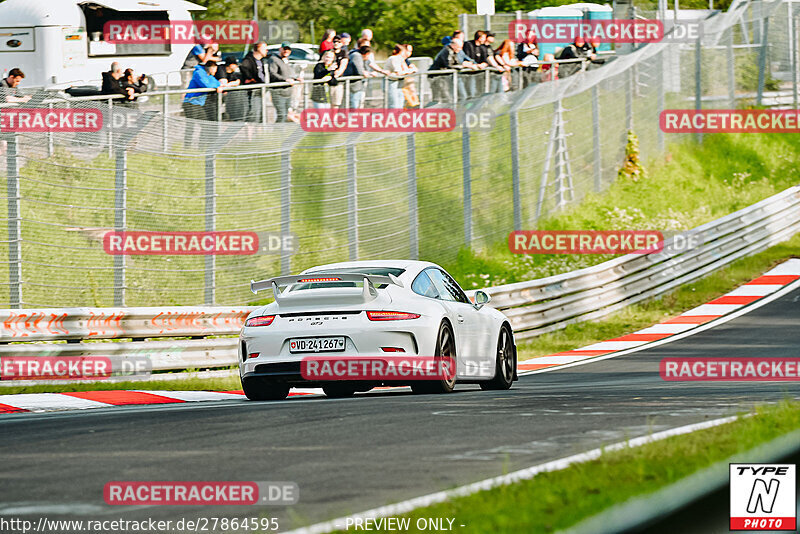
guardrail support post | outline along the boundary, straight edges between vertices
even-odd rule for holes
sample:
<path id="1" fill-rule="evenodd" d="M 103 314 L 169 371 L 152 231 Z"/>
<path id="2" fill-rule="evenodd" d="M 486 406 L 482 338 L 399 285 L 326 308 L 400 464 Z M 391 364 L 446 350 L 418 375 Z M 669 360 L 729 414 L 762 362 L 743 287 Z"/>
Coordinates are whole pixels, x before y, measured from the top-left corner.
<path id="1" fill-rule="evenodd" d="M 359 238 L 358 225 L 357 179 L 356 156 L 356 145 L 350 141 L 346 146 L 347 173 L 348 179 L 348 196 L 349 240 L 349 257 L 350 261 L 354 261 L 358 260 L 358 242 Z"/>
<path id="2" fill-rule="evenodd" d="M 602 172 L 601 159 L 600 136 L 600 122 L 599 99 L 599 91 L 596 83 L 591 89 L 592 101 L 593 144 L 593 162 L 594 188 L 597 193 L 602 190 Z"/>
<path id="3" fill-rule="evenodd" d="M 8 230 L 9 252 L 8 256 L 9 264 L 9 306 L 13 309 L 22 309 L 22 272 L 20 191 L 18 161 L 18 138 L 16 132 L 8 133 L 7 139 L 6 160 L 7 166 Z"/>
<path id="4" fill-rule="evenodd" d="M 472 241 L 472 225 L 471 164 L 470 132 L 466 125 L 462 125 L 462 161 L 463 183 L 463 206 L 464 228 L 464 239 L 466 247 L 471 247 Z"/>
<path id="5" fill-rule="evenodd" d="M 761 38 L 761 44 L 759 54 L 759 73 L 758 82 L 757 103 L 758 107 L 762 105 L 763 94 L 764 90 L 766 73 L 766 62 L 768 42 L 767 41 L 769 19 L 767 18 L 762 19 L 763 27 Z"/>
<path id="6" fill-rule="evenodd" d="M 127 189 L 127 148 L 123 145 L 116 148 L 115 155 L 115 217 L 114 228 L 116 232 L 124 232 L 127 226 L 126 215 Z M 126 296 L 126 275 L 125 270 L 126 266 L 125 255 L 118 254 L 114 256 L 114 306 L 125 306 Z"/>
<path id="7" fill-rule="evenodd" d="M 520 182 L 519 144 L 518 112 L 514 110 L 509 113 L 510 127 L 511 145 L 512 181 L 513 205 L 513 211 L 514 229 L 520 232 L 522 224 Z"/>
<path id="8" fill-rule="evenodd" d="M 207 153 L 205 157 L 205 232 L 216 232 L 216 186 L 215 182 L 216 168 L 216 155 L 213 153 Z M 215 255 L 211 254 L 206 254 L 204 258 L 205 269 L 204 274 L 204 303 L 207 305 L 215 305 Z"/>
<path id="9" fill-rule="evenodd" d="M 415 134 L 412 132 L 407 135 L 407 156 L 408 190 L 409 216 L 409 257 L 413 260 L 417 260 L 419 256 L 418 225 L 418 197 L 416 167 L 416 157 Z"/>

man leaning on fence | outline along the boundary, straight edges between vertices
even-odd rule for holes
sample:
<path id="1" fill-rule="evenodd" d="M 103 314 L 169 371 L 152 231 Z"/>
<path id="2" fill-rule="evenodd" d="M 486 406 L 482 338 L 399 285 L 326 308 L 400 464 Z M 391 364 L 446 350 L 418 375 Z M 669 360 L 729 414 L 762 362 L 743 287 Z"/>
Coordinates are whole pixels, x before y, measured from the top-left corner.
<path id="1" fill-rule="evenodd" d="M 239 68 L 243 85 L 265 84 L 269 82 L 269 74 L 266 64 L 267 46 L 266 42 L 258 42 L 254 48 L 241 62 Z M 256 89 L 247 91 L 247 120 L 251 122 L 262 122 L 262 94 L 260 89 Z"/>
<path id="2" fill-rule="evenodd" d="M 291 53 L 291 46 L 289 42 L 284 41 L 279 49 L 278 54 L 270 56 L 269 61 L 269 74 L 271 83 L 288 83 L 293 85 L 297 82 L 292 67 L 288 64 L 288 59 Z M 271 95 L 273 104 L 276 110 L 276 122 L 286 122 L 288 117 L 289 108 L 291 97 L 291 87 L 280 87 L 271 89 Z"/>

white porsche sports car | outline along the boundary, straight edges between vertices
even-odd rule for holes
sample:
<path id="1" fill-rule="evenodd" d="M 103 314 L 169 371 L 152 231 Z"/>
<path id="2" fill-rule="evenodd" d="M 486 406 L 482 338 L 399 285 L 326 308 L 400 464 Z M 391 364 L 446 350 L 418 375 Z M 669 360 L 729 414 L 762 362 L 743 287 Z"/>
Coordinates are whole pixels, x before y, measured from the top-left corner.
<path id="1" fill-rule="evenodd" d="M 456 383 L 479 383 L 482 389 L 494 390 L 509 389 L 516 378 L 517 357 L 512 328 L 507 318 L 499 311 L 485 305 L 490 299 L 486 293 L 477 291 L 474 305 L 452 277 L 439 266 L 430 262 L 381 260 L 337 263 L 311 268 L 301 274 L 251 282 L 252 292 L 271 288 L 276 301 L 250 312 L 240 333 L 239 354 L 240 376 L 244 392 L 250 400 L 274 400 L 286 398 L 292 386 L 321 387 L 328 397 L 344 397 L 382 385 L 401 385 L 403 381 L 311 381 L 301 374 L 301 360 L 310 357 L 419 357 L 451 358 L 455 360 L 455 374 L 439 379 L 406 381 L 415 393 L 446 393 L 452 391 Z"/>

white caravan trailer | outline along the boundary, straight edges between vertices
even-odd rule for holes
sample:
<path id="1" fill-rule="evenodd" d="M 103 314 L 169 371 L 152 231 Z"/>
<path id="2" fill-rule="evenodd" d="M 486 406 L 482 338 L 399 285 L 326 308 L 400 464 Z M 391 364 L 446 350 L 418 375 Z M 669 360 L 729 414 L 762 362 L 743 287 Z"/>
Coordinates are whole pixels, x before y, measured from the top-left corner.
<path id="1" fill-rule="evenodd" d="M 105 22 L 113 20 L 126 20 L 187 21 L 192 19 L 191 12 L 205 10 L 202 6 L 183 0 L 0 0 L 0 75 L 17 66 L 26 74 L 22 87 L 64 88 L 68 86 L 99 82 L 102 72 L 109 70 L 112 61 L 118 61 L 123 68 L 132 68 L 138 73 L 151 74 L 179 71 L 193 44 L 154 44 L 136 43 L 114 44 L 103 41 L 103 29 Z M 164 74 L 153 77 L 160 86 L 166 82 Z M 170 84 L 180 84 L 178 73 L 170 78 Z"/>

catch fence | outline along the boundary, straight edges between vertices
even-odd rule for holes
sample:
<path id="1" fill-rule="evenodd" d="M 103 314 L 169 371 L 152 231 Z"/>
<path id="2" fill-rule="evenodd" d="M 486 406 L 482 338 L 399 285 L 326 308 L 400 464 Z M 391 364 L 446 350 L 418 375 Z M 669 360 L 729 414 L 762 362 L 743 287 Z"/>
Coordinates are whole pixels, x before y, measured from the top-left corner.
<path id="1" fill-rule="evenodd" d="M 176 115 L 178 95 L 152 95 L 146 106 L 121 106 L 78 100 L 69 105 L 101 108 L 110 127 L 95 133 L 3 133 L 0 143 L 0 180 L 6 185 L 0 215 L 9 229 L 0 254 L 0 306 L 12 308 L 208 305 L 240 305 L 254 302 L 248 282 L 339 260 L 418 258 L 448 264 L 465 247 L 480 249 L 505 240 L 511 230 L 534 229 L 537 221 L 610 186 L 622 164 L 629 131 L 636 133 L 643 161 L 680 136 L 659 131 L 660 110 L 732 107 L 777 98 L 790 105 L 797 97 L 796 85 L 790 90 L 785 87 L 797 73 L 796 37 L 789 44 L 780 22 L 786 15 L 786 3 L 735 2 L 730 11 L 705 19 L 703 39 L 694 44 L 649 44 L 603 65 L 557 81 L 533 82 L 522 88 L 434 106 L 455 108 L 457 115 L 489 113 L 492 128 L 471 127 L 463 122 L 451 132 L 401 133 L 310 133 L 294 123 L 192 120 Z M 295 234 L 300 248 L 273 254 L 208 256 L 108 255 L 103 246 L 103 235 L 111 231 L 244 231 Z"/>

